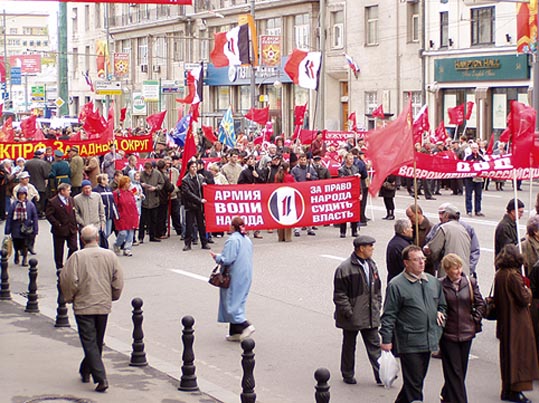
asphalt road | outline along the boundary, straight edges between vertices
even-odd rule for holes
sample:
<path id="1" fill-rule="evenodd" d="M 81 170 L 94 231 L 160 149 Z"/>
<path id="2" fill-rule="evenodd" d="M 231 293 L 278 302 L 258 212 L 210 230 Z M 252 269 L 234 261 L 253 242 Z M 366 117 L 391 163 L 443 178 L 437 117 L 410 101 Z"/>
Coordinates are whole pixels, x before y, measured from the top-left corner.
<path id="1" fill-rule="evenodd" d="M 248 317 L 257 329 L 254 334 L 256 361 L 255 373 L 257 401 L 265 403 L 305 403 L 314 401 L 314 371 L 321 366 L 331 371 L 331 401 L 342 403 L 368 401 L 373 403 L 393 401 L 401 384 L 400 378 L 389 391 L 376 386 L 362 343 L 358 343 L 356 370 L 358 385 L 344 385 L 339 370 L 341 335 L 333 320 L 332 283 L 335 267 L 352 252 L 352 238 L 339 239 L 339 229 L 331 227 L 319 227 L 316 236 L 307 236 L 305 232 L 290 243 L 277 243 L 277 233 L 263 233 L 264 239 L 253 239 L 255 276 L 247 306 Z M 218 290 L 206 283 L 213 264 L 209 252 L 196 248 L 189 252 L 182 252 L 183 244 L 176 235 L 160 243 L 146 243 L 133 249 L 133 257 L 120 257 L 125 272 L 126 282 L 123 296 L 113 307 L 107 332 L 107 345 L 128 351 L 132 342 L 131 299 L 137 296 L 143 299 L 145 345 L 150 364 L 158 365 L 177 378 L 181 375 L 181 317 L 191 314 L 195 319 L 195 342 L 196 370 L 203 390 L 226 402 L 238 402 L 241 389 L 241 349 L 238 344 L 225 341 L 226 325 L 217 323 Z M 485 322 L 483 331 L 476 339 L 473 345 L 468 378 L 469 401 L 482 403 L 499 400 L 498 344 L 495 335 L 495 322 Z M 463 218 L 474 226 L 480 239 L 481 253 L 478 275 L 483 296 L 488 294 L 493 276 L 493 241 L 495 225 L 502 218 L 507 201 L 513 196 L 509 183 L 503 192 L 484 192 L 483 201 L 485 217 Z M 56 306 L 56 280 L 52 255 L 52 241 L 47 221 L 41 221 L 37 247 L 39 263 L 39 304 L 43 312 L 53 314 Z M 385 213 L 382 200 L 375 198 L 366 213 L 373 220 L 360 231 L 377 239 L 374 256 L 385 284 L 385 248 L 393 233 L 393 222 L 381 220 Z M 425 402 L 437 402 L 443 379 L 440 360 L 431 360 L 425 391 Z M 442 202 L 452 202 L 464 211 L 464 196 L 451 196 L 447 190 L 435 200 L 418 200 L 432 222 L 438 219 L 436 209 Z M 22 295 L 28 288 L 28 271 L 10 264 L 11 291 Z M 405 218 L 404 209 L 414 200 L 402 189 L 396 196 L 396 218 Z M 529 187 L 525 184 L 518 196 L 529 206 Z M 220 252 L 225 239 L 217 239 L 212 249 Z M 539 402 L 539 391 L 526 394 Z M 522 220 L 521 235 L 525 233 L 525 220 Z M 79 363 L 73 362 L 73 372 Z"/>

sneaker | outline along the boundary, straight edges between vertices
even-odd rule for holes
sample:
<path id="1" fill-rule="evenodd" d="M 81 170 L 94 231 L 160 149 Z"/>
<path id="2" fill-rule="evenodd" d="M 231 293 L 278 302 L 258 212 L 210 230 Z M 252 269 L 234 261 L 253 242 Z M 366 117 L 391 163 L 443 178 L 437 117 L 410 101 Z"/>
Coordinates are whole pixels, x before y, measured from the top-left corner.
<path id="1" fill-rule="evenodd" d="M 181 250 L 186 251 L 187 251 L 191 250 L 191 246 L 183 246 L 185 247 Z"/>
<path id="2" fill-rule="evenodd" d="M 206 250 L 210 250 L 211 248 L 210 246 L 206 244 L 207 245 L 204 245 L 200 248 Z"/>
<path id="3" fill-rule="evenodd" d="M 308 230 L 307 233 L 307 235 L 314 236 L 317 234 L 312 230 Z"/>
<path id="4" fill-rule="evenodd" d="M 474 214 L 479 217 L 483 217 L 486 215 L 481 212 L 478 212 Z"/>
<path id="5" fill-rule="evenodd" d="M 226 340 L 230 342 L 239 342 L 240 340 L 240 334 L 236 334 L 232 335 L 229 335 L 225 336 Z"/>
<path id="6" fill-rule="evenodd" d="M 121 250 L 119 246 L 113 245 L 113 249 L 116 255 L 120 255 L 121 254 Z"/>
<path id="7" fill-rule="evenodd" d="M 255 331 L 255 327 L 252 325 L 250 325 L 244 329 L 239 337 L 240 340 L 242 341 L 247 338 L 251 336 Z"/>
<path id="8" fill-rule="evenodd" d="M 131 257 L 132 255 L 132 254 L 131 250 L 124 250 L 123 255 L 126 256 Z"/>
<path id="9" fill-rule="evenodd" d="M 139 246 L 140 244 L 141 243 L 137 240 L 133 241 L 132 245 L 135 246 Z"/>
<path id="10" fill-rule="evenodd" d="M 340 236 L 340 238 L 346 238 L 346 235 L 341 233 Z"/>
<path id="11" fill-rule="evenodd" d="M 207 241 L 207 243 L 211 244 L 215 243 L 214 242 L 212 238 L 208 238 Z"/>

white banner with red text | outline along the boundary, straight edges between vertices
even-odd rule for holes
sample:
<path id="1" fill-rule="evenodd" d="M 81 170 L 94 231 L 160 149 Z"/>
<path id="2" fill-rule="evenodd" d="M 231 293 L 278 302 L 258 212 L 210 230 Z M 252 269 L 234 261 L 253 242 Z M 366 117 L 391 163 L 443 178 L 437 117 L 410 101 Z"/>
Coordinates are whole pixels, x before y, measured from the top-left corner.
<path id="1" fill-rule="evenodd" d="M 206 228 L 208 232 L 229 231 L 232 217 L 241 216 L 249 230 L 276 229 L 319 225 L 359 221 L 360 217 L 360 182 L 357 176 L 329 180 L 280 184 L 240 185 L 208 185 L 204 187 L 204 198 L 208 201 L 205 205 Z"/>

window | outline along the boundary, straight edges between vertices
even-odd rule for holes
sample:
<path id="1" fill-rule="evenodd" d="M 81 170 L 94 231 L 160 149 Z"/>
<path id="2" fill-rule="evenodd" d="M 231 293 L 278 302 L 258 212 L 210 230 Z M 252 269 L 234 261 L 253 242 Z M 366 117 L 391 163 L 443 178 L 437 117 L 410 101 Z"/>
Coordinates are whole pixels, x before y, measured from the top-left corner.
<path id="1" fill-rule="evenodd" d="M 72 32 L 73 36 L 76 36 L 78 33 L 78 9 L 73 7 L 71 15 L 72 21 Z"/>
<path id="2" fill-rule="evenodd" d="M 366 29 L 366 45 L 378 45 L 378 6 L 371 6 L 365 8 L 365 15 L 366 23 L 365 21 Z"/>
<path id="3" fill-rule="evenodd" d="M 295 39 L 295 47 L 302 49 L 310 49 L 310 33 L 309 14 L 295 15 L 294 25 Z"/>
<path id="4" fill-rule="evenodd" d="M 9 34 L 12 35 L 16 35 L 17 33 L 17 28 L 10 28 L 9 30 Z"/>
<path id="5" fill-rule="evenodd" d="M 335 49 L 341 48 L 343 47 L 344 27 L 344 12 L 342 10 L 338 11 L 332 12 L 330 18 L 331 18 L 332 34 L 331 43 L 331 47 Z"/>
<path id="6" fill-rule="evenodd" d="M 271 18 L 266 21 L 266 35 L 279 36 L 281 36 L 282 30 L 282 23 L 280 18 Z"/>
<path id="7" fill-rule="evenodd" d="M 219 86 L 217 90 L 218 91 L 217 102 L 218 103 L 217 108 L 218 111 L 226 111 L 230 105 L 230 88 L 232 87 Z"/>
<path id="8" fill-rule="evenodd" d="M 375 91 L 371 92 L 365 92 L 365 113 L 368 114 L 372 113 L 375 109 L 379 106 L 377 100 L 377 93 L 378 92 Z"/>
<path id="9" fill-rule="evenodd" d="M 28 43 L 26 40 L 23 40 L 22 42 L 22 46 L 25 46 L 26 47 Z"/>
<path id="10" fill-rule="evenodd" d="M 43 46 L 46 47 L 48 46 L 48 41 L 43 41 Z"/>
<path id="11" fill-rule="evenodd" d="M 23 27 L 23 35 L 31 35 L 32 33 L 32 28 L 30 27 Z"/>
<path id="12" fill-rule="evenodd" d="M 447 48 L 448 46 L 448 11 L 443 11 L 445 12 L 440 12 L 440 47 L 444 47 Z"/>
<path id="13" fill-rule="evenodd" d="M 35 42 L 32 40 L 29 41 L 29 46 L 32 47 L 36 46 L 35 45 Z"/>
<path id="14" fill-rule="evenodd" d="M 100 28 L 101 26 L 101 18 L 102 20 L 101 13 L 101 4 L 99 3 L 95 3 L 95 28 Z"/>
<path id="15" fill-rule="evenodd" d="M 422 107 L 423 106 L 422 97 L 421 91 L 407 91 L 403 93 L 403 108 L 407 105 L 409 97 L 408 95 L 411 93 L 412 99 L 412 116 L 414 117 L 418 114 Z"/>
<path id="16" fill-rule="evenodd" d="M 472 45 L 494 44 L 493 35 L 494 31 L 495 9 L 494 7 L 475 8 L 471 10 L 471 41 Z"/>
<path id="17" fill-rule="evenodd" d="M 73 60 L 72 64 L 72 68 L 70 70 L 72 71 L 73 77 L 74 78 L 75 78 L 78 72 L 79 56 L 78 52 L 78 48 L 73 48 L 72 53 L 72 60 Z"/>
<path id="18" fill-rule="evenodd" d="M 89 71 L 90 69 L 90 46 L 86 46 L 85 49 L 85 71 Z"/>
<path id="19" fill-rule="evenodd" d="M 36 42 L 36 46 L 41 47 L 41 43 L 42 44 L 40 40 L 37 40 Z"/>
<path id="20" fill-rule="evenodd" d="M 408 24 L 407 28 L 408 38 L 408 42 L 419 42 L 419 2 L 413 3 L 407 3 Z"/>
<path id="21" fill-rule="evenodd" d="M 180 38 L 173 41 L 173 61 L 177 62 L 186 60 L 185 59 L 185 42 L 184 33 L 180 31 L 179 36 Z"/>
<path id="22" fill-rule="evenodd" d="M 142 38 L 139 38 L 138 41 L 137 63 L 139 65 L 147 65 L 148 63 L 148 41 L 146 37 Z"/>
<path id="23" fill-rule="evenodd" d="M 167 51 L 167 47 L 166 38 L 162 37 L 156 37 L 154 43 L 154 50 L 153 55 L 155 60 L 154 64 L 164 66 L 166 63 Z"/>
<path id="24" fill-rule="evenodd" d="M 89 31 L 90 27 L 90 9 L 89 5 L 85 5 L 84 25 L 84 29 L 87 33 Z"/>

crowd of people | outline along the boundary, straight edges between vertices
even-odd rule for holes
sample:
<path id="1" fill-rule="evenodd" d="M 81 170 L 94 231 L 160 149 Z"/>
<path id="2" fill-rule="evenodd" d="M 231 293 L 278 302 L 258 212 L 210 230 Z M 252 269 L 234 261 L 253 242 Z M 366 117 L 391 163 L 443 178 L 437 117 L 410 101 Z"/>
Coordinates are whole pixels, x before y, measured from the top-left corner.
<path id="1" fill-rule="evenodd" d="M 28 254 L 33 254 L 39 219 L 47 219 L 51 226 L 56 270 L 69 269 L 63 276 L 63 288 L 70 297 L 69 277 L 75 274 L 84 255 L 71 259 L 85 244 L 109 249 L 109 238 L 115 233 L 111 254 L 131 257 L 135 245 L 167 239 L 173 230 L 184 242 L 183 252 L 199 244 L 210 251 L 214 237 L 222 237 L 224 233 L 207 233 L 204 215 L 204 185 L 287 183 L 329 179 L 331 175 L 321 160 L 327 155 L 341 162 L 338 177 L 358 176 L 361 184 L 360 220 L 337 225 L 341 238 L 346 238 L 348 226 L 353 240 L 353 253 L 336 270 L 334 281 L 335 325 L 343 331 L 341 373 L 345 384 L 355 384 L 356 337 L 361 333 L 376 382 L 381 385 L 378 360 L 382 350 L 392 352 L 400 358 L 404 382 L 395 402 L 423 401 L 423 385 L 432 353 L 441 358 L 444 376 L 441 398 L 442 402 L 468 402 L 465 381 L 469 354 L 474 337 L 480 330 L 486 304 L 476 281 L 480 251 L 478 238 L 473 227 L 460 220 L 460 210 L 453 202 L 439 205 L 439 223 L 431 223 L 416 202 L 406 208 L 406 218 L 396 218 L 394 200 L 397 189 L 404 187 L 417 199 L 432 200 L 445 189 L 455 195 L 465 194 L 464 206 L 466 215 L 482 217 L 482 191 L 489 191 L 489 183 L 480 177 L 446 181 L 420 180 L 415 188 L 412 180 L 391 175 L 386 178 L 380 191 L 386 210 L 385 220 L 395 220 L 395 234 L 386 247 L 387 287 L 384 299 L 379 271 L 372 257 L 376 240 L 369 235 L 359 234 L 361 228 L 368 226 L 367 209 L 370 164 L 366 157 L 368 153 L 364 140 L 352 138 L 336 149 L 325 144 L 321 131 L 309 147 L 291 143 L 278 136 L 269 144 L 256 144 L 251 135 L 240 136 L 236 147 L 229 149 L 217 141 L 211 145 L 201 133 L 197 138 L 197 155 L 187 162 L 182 179 L 182 150 L 168 147 L 161 133 L 156 139 L 154 151 L 148 156 L 124 155 L 113 148 L 104 156 L 81 157 L 76 145 L 66 152 L 49 148 L 35 151 L 32 159 L 4 160 L 0 165 L 0 202 L 0 220 L 6 219 L 5 233 L 13 238 L 14 262 L 26 267 Z M 539 343 L 539 218 L 533 217 L 528 222 L 526 239 L 519 253 L 516 220 L 523 215 L 524 203 L 515 198 L 506 205 L 506 212 L 495 231 L 496 273 L 493 288 L 498 313 L 497 336 L 500 340 L 501 400 L 529 403 L 523 392 L 531 389 L 533 380 L 539 379 L 538 351 Z M 221 289 L 218 321 L 230 324 L 227 341 L 239 341 L 252 334 L 255 327 L 246 319 L 245 306 L 252 279 L 252 242 L 241 217 L 235 217 L 222 253 L 209 252 L 218 264 L 229 267 L 231 279 L 230 289 Z M 428 153 L 451 153 L 458 159 L 481 162 L 487 144 L 462 138 L 456 141 L 418 146 L 418 151 Z M 316 236 L 317 227 L 277 229 L 277 241 L 288 242 L 301 235 Z M 80 375 L 86 382 L 91 373 L 101 392 L 109 388 L 103 370 L 90 371 L 83 362 Z M 107 253 L 102 257 L 112 271 L 119 273 L 118 259 Z M 105 323 L 95 325 L 103 335 L 110 306 L 107 302 L 104 310 L 92 314 L 105 316 Z M 84 315 L 76 308 L 77 322 L 82 335 L 87 331 Z M 107 301 L 119 297 L 121 277 L 118 273 L 116 296 L 106 295 Z M 117 169 L 117 160 L 128 160 L 123 169 Z M 500 143 L 494 153 L 505 153 L 504 145 Z M 504 182 L 496 182 L 496 191 L 503 191 Z M 253 238 L 262 238 L 261 231 L 253 231 Z M 64 259 L 64 246 L 68 249 L 67 264 Z M 93 349 L 103 348 L 101 339 Z"/>

